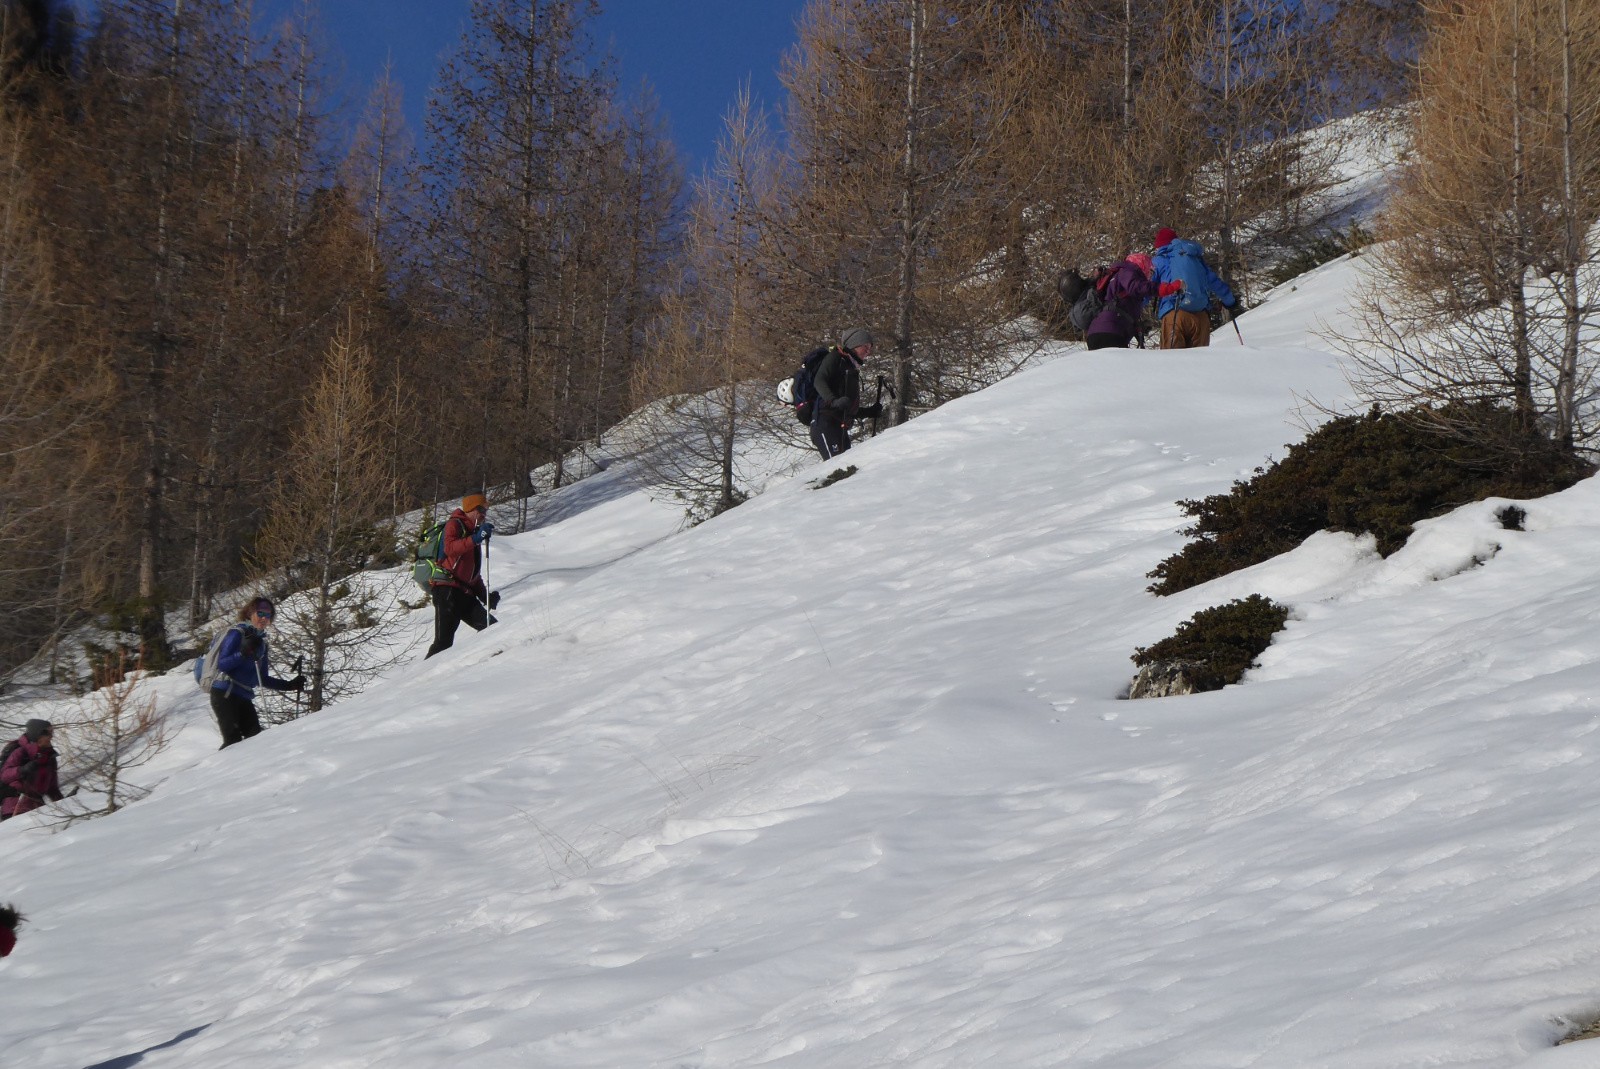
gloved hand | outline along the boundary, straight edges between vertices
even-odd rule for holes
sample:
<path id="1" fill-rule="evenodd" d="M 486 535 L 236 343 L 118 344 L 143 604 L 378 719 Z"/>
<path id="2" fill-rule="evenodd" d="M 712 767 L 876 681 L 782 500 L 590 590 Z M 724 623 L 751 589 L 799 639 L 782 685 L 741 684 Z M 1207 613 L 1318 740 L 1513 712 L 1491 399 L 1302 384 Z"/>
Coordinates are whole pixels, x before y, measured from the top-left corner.
<path id="1" fill-rule="evenodd" d="M 849 398 L 845 396 L 838 396 L 829 402 L 828 408 L 840 412 L 846 411 L 849 406 Z"/>
<path id="2" fill-rule="evenodd" d="M 500 591 L 494 591 L 489 594 L 488 599 L 488 607 L 492 610 L 497 608 L 500 602 Z"/>
<path id="3" fill-rule="evenodd" d="M 241 636 L 240 647 L 240 651 L 245 657 L 253 659 L 260 650 L 260 640 L 257 635 L 246 633 Z"/>
<path id="4" fill-rule="evenodd" d="M 858 415 L 860 418 L 873 419 L 882 416 L 882 406 L 881 402 L 875 402 L 873 405 L 865 407 L 859 410 Z"/>
<path id="5" fill-rule="evenodd" d="M 480 545 L 485 541 L 489 539 L 495 529 L 492 523 L 485 521 L 477 526 L 474 530 L 471 537 L 474 543 Z"/>
<path id="6" fill-rule="evenodd" d="M 30 760 L 23 762 L 19 768 L 19 779 L 26 780 L 30 780 L 37 774 L 38 768 L 38 764 L 36 760 Z"/>
<path id="7" fill-rule="evenodd" d="M 289 688 L 298 691 L 303 691 L 306 683 L 306 678 L 304 674 L 300 674 L 293 679 L 289 681 Z"/>
<path id="8" fill-rule="evenodd" d="M 1182 280 L 1175 280 L 1170 282 L 1162 283 L 1158 288 L 1158 296 L 1164 297 L 1182 292 L 1184 288 Z"/>

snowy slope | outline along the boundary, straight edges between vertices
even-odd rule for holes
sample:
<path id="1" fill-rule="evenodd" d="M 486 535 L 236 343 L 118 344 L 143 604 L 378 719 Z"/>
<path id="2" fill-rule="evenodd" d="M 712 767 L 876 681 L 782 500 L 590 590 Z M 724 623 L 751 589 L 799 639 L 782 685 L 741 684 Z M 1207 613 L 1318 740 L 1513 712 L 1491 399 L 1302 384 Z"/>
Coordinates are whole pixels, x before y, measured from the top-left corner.
<path id="1" fill-rule="evenodd" d="M 714 521 L 669 538 L 677 517 L 637 494 L 614 496 L 553 526 L 495 544 L 505 623 L 428 662 L 411 661 L 362 696 L 221 753 L 191 685 L 175 674 L 152 685 L 189 718 L 160 791 L 123 813 L 51 836 L 25 817 L 0 828 L 1 894 L 34 916 L 0 973 L 4 1062 L 21 1066 L 274 1067 L 1173 1067 L 1600 1066 L 1600 1042 L 1548 1049 L 1570 1022 L 1600 1016 L 1600 847 L 1583 820 L 1596 801 L 1600 494 L 1592 481 L 1527 506 L 1527 532 L 1502 531 L 1488 502 L 1434 521 L 1388 562 L 1357 538 L 1321 535 L 1290 555 L 1166 600 L 1148 595 L 1144 573 L 1181 544 L 1176 500 L 1220 491 L 1299 435 L 1300 397 L 1344 398 L 1338 363 L 1309 332 L 1338 310 L 1355 265 L 1343 260 L 1279 293 L 1206 352 L 1074 351 L 852 451 L 853 476 L 819 490 L 820 464 Z M 1247 684 L 1189 698 L 1120 702 L 1133 652 L 1200 608 L 1258 590 L 1290 602 L 1296 615 Z"/>

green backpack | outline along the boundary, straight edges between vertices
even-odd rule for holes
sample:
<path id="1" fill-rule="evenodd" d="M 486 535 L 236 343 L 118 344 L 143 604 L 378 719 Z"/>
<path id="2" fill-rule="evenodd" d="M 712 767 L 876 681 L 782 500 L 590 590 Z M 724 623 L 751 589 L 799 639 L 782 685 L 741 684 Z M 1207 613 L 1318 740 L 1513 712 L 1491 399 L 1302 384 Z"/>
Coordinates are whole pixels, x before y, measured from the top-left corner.
<path id="1" fill-rule="evenodd" d="M 453 578 L 443 563 L 445 559 L 445 531 L 450 520 L 448 516 L 444 521 L 428 527 L 422 531 L 415 549 L 412 577 L 425 592 L 431 592 L 432 583 Z"/>

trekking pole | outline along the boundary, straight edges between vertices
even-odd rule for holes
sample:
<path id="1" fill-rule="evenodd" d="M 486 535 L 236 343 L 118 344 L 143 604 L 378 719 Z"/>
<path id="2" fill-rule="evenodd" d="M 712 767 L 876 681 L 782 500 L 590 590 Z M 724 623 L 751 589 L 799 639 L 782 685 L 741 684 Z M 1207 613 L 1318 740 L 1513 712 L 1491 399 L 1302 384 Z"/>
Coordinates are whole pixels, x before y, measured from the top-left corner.
<path id="1" fill-rule="evenodd" d="M 887 385 L 891 400 L 897 400 L 897 391 L 881 372 L 877 377 L 877 391 L 875 399 L 875 406 L 881 406 L 881 401 L 884 390 Z M 881 417 L 881 408 L 880 416 L 873 419 L 873 435 L 875 436 L 879 433 L 878 422 Z"/>
<path id="2" fill-rule="evenodd" d="M 1232 325 L 1242 347 L 1244 344 L 1233 310 L 1225 308 L 1224 311 L 1226 312 L 1229 321 Z"/>
<path id="3" fill-rule="evenodd" d="M 486 534 L 482 544 L 483 558 L 481 573 L 480 577 L 482 581 L 484 592 L 483 603 L 485 610 L 486 627 L 490 619 L 491 611 L 489 603 L 490 597 L 489 575 L 490 555 L 490 543 L 492 539 L 492 533 Z"/>

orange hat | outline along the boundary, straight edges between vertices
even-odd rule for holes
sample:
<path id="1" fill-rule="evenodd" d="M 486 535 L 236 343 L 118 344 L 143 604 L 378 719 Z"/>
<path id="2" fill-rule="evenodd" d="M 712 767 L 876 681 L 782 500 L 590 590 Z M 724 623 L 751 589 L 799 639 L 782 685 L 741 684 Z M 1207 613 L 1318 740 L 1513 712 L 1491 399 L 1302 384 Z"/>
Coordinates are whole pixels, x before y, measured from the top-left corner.
<path id="1" fill-rule="evenodd" d="M 471 512 L 476 509 L 483 508 L 486 510 L 487 506 L 485 495 L 474 493 L 463 496 L 461 507 L 464 512 Z"/>

